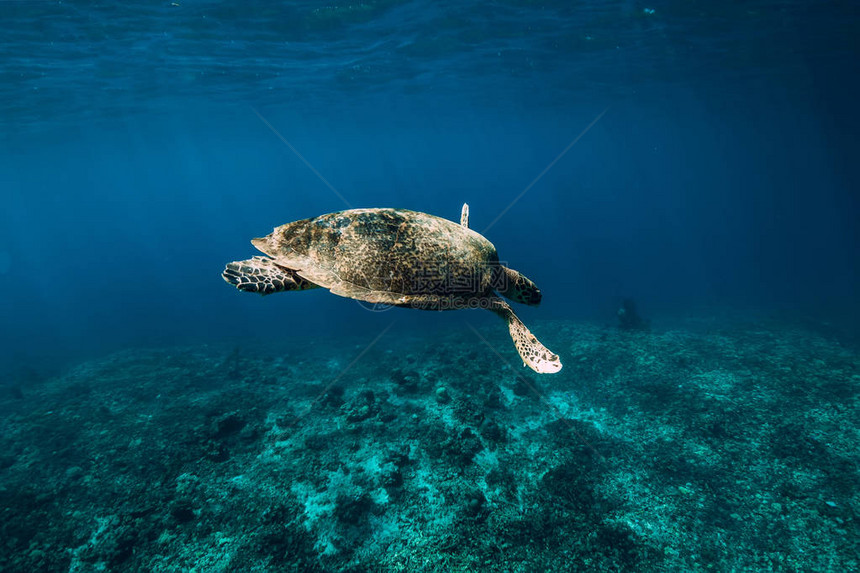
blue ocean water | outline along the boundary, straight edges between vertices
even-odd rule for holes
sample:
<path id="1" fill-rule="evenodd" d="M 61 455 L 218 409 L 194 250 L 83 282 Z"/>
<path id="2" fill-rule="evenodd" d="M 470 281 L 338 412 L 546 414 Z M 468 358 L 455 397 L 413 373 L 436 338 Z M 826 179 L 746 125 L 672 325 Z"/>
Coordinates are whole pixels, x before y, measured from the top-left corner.
<path id="1" fill-rule="evenodd" d="M 353 206 L 400 206 L 456 219 L 462 202 L 471 203 L 474 223 L 482 229 L 528 188 L 488 233 L 503 258 L 535 279 L 546 294 L 541 316 L 594 316 L 614 310 L 613 297 L 634 296 L 658 311 L 705 305 L 822 304 L 855 312 L 858 277 L 856 98 L 856 7 L 851 3 L 755 3 L 736 8 L 727 3 L 549 2 L 373 2 L 352 4 L 183 2 L 100 4 L 99 3 L 3 2 L 0 177 L 4 198 L 0 239 L 4 335 L 14 352 L 82 344 L 97 349 L 149 338 L 205 338 L 226 333 L 275 332 L 286 312 L 304 329 L 374 320 L 345 302 L 310 292 L 298 306 L 283 300 L 277 314 L 227 290 L 217 277 L 223 261 L 249 254 L 247 240 L 285 222 Z M 559 155 L 603 111 L 601 119 L 559 159 Z M 305 158 L 307 165 L 279 139 L 275 130 Z M 308 168 L 310 164 L 346 201 L 339 197 Z"/>
<path id="2" fill-rule="evenodd" d="M 378 312 L 321 290 L 262 298 L 236 292 L 219 277 L 225 263 L 256 254 L 249 241 L 287 222 L 351 207 L 400 207 L 458 220 L 463 202 L 471 207 L 471 223 L 497 246 L 501 259 L 537 282 L 544 296 L 541 306 L 516 311 L 567 364 L 576 360 L 554 320 L 615 326 L 620 301 L 631 297 L 656 332 L 691 316 L 787 316 L 837 333 L 846 346 L 858 339 L 860 276 L 860 81 L 857 72 L 860 11 L 856 2 L 569 1 L 472 1 L 379 0 L 363 2 L 176 1 L 106 2 L 0 1 L 0 364 L 11 384 L 58 375 L 85 361 L 139 348 L 239 344 L 245 348 L 290 337 L 306 338 L 335 357 L 343 348 L 366 344 L 396 321 L 389 339 L 420 339 L 427 346 L 470 327 L 452 313 Z M 482 332 L 505 333 L 491 313 L 471 313 L 467 321 Z M 502 359 L 517 363 L 513 347 L 500 337 Z M 504 362 L 487 362 L 483 370 L 504 369 Z M 382 362 L 382 371 L 403 367 Z"/>

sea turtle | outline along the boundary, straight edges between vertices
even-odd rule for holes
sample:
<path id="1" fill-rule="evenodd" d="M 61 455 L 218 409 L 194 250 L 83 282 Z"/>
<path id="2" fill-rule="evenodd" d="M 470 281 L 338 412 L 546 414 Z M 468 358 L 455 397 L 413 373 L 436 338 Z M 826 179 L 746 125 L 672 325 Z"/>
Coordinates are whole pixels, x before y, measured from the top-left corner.
<path id="1" fill-rule="evenodd" d="M 536 306 L 541 302 L 541 292 L 533 282 L 518 272 L 501 265 L 495 247 L 482 235 L 468 228 L 469 205 L 463 205 L 460 224 L 426 213 L 390 208 L 351 209 L 293 222 L 278 227 L 266 237 L 253 239 L 252 244 L 265 255 L 227 264 L 221 276 L 240 290 L 265 295 L 280 291 L 305 290 L 322 287 L 337 295 L 373 303 L 432 310 L 483 308 L 493 311 L 507 322 L 512 339 L 525 365 L 540 373 L 556 373 L 562 368 L 559 357 L 541 344 L 524 325 L 498 293 L 514 301 Z"/>

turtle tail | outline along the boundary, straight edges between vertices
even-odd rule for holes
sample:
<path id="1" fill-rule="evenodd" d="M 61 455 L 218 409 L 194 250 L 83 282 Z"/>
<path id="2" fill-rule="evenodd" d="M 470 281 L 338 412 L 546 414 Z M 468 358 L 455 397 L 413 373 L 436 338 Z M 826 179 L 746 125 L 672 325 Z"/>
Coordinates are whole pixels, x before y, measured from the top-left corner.
<path id="1" fill-rule="evenodd" d="M 283 291 L 313 289 L 319 286 L 301 277 L 293 270 L 277 265 L 273 259 L 266 257 L 256 256 L 247 260 L 228 263 L 222 275 L 225 281 L 233 285 L 241 291 L 254 292 L 265 295 Z"/>

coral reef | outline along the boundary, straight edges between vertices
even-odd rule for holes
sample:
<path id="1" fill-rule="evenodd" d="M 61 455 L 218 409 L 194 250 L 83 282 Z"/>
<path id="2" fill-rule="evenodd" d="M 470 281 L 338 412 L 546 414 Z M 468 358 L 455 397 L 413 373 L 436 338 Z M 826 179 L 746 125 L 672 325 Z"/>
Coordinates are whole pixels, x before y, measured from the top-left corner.
<path id="1" fill-rule="evenodd" d="M 260 349 L 208 347 L 130 350 L 79 366 L 57 377 L 29 381 L 15 393 L 0 394 L 0 494 L 2 505 L 0 568 L 4 571 L 521 571 L 846 571 L 859 569 L 858 408 L 860 353 L 838 341 L 791 324 L 752 319 L 744 323 L 716 321 L 652 333 L 561 321 L 536 325 L 566 360 L 565 370 L 550 380 L 503 362 L 468 330 L 432 341 L 416 336 L 387 337 L 365 352 L 369 339 L 298 341 Z M 487 339 L 498 348 L 508 348 L 502 332 Z"/>

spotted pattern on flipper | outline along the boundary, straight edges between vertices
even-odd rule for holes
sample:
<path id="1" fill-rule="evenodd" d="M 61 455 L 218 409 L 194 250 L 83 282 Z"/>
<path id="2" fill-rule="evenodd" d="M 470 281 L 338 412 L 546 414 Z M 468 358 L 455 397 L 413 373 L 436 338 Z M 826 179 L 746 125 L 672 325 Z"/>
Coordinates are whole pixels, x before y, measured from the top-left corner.
<path id="1" fill-rule="evenodd" d="M 225 281 L 235 286 L 239 290 L 247 292 L 254 292 L 265 295 L 277 292 L 318 288 L 315 284 L 301 277 L 294 271 L 276 264 L 272 259 L 267 257 L 256 256 L 251 259 L 228 263 L 222 275 Z"/>
<path id="2" fill-rule="evenodd" d="M 542 344 L 538 340 L 520 320 L 513 311 L 510 306 L 501 299 L 494 298 L 490 309 L 507 321 L 511 337 L 524 365 L 539 373 L 556 373 L 561 370 L 562 364 L 558 355 L 552 352 Z"/>
<path id="3" fill-rule="evenodd" d="M 532 306 L 538 306 L 542 299 L 542 293 L 535 283 L 516 270 L 500 265 L 498 268 L 497 274 L 494 278 L 494 286 L 499 293 L 510 300 Z"/>

